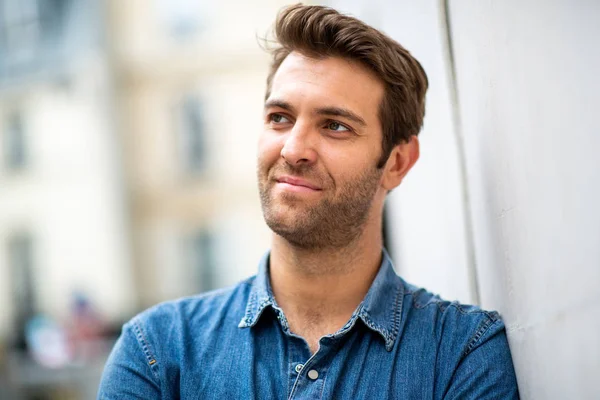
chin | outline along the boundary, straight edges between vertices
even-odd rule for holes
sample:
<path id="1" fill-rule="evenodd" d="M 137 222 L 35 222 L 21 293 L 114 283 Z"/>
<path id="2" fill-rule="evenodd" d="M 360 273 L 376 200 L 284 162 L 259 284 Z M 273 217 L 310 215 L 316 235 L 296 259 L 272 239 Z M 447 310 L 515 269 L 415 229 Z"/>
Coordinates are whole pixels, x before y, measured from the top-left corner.
<path id="1" fill-rule="evenodd" d="M 321 245 L 320 241 L 315 239 L 314 235 L 309 232 L 304 231 L 300 229 L 295 229 L 294 227 L 278 225 L 269 225 L 273 233 L 282 238 L 290 244 L 298 248 L 307 249 L 314 249 L 320 247 Z"/>
<path id="2" fill-rule="evenodd" d="M 275 233 L 284 232 L 288 232 L 292 233 L 298 229 L 299 215 L 300 213 L 289 210 L 278 208 L 278 210 L 272 210 L 267 213 L 265 213 L 264 217 L 267 224 Z"/>

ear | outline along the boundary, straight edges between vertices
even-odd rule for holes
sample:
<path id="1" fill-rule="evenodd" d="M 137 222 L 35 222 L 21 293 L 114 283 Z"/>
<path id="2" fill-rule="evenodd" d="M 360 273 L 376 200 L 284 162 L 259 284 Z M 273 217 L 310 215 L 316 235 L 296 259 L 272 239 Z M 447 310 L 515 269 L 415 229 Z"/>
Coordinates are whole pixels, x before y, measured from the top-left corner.
<path id="1" fill-rule="evenodd" d="M 420 154 L 419 149 L 419 142 L 416 135 L 412 135 L 409 140 L 394 147 L 384 167 L 384 171 L 382 177 L 382 186 L 389 191 L 395 188 L 400 184 L 407 173 L 411 169 L 418 159 Z"/>

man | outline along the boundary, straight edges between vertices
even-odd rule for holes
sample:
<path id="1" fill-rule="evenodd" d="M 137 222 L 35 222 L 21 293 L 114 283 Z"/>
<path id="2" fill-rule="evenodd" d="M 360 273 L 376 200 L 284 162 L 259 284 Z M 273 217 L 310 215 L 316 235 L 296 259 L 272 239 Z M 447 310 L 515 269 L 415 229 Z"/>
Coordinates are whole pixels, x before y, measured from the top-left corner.
<path id="1" fill-rule="evenodd" d="M 279 46 L 273 52 L 273 65 L 268 79 L 264 113 L 264 130 L 258 145 L 258 181 L 264 217 L 273 234 L 271 251 L 260 262 L 258 274 L 232 288 L 162 304 L 135 317 L 125 325 L 104 372 L 99 395 L 100 399 L 196 399 L 397 399 L 467 399 L 518 398 L 517 385 L 503 324 L 497 313 L 445 301 L 400 279 L 393 271 L 391 261 L 382 247 L 382 210 L 387 193 L 398 186 L 419 157 L 418 133 L 422 125 L 427 78 L 419 63 L 397 43 L 364 23 L 325 7 L 295 5 L 281 12 L 274 28 Z"/>

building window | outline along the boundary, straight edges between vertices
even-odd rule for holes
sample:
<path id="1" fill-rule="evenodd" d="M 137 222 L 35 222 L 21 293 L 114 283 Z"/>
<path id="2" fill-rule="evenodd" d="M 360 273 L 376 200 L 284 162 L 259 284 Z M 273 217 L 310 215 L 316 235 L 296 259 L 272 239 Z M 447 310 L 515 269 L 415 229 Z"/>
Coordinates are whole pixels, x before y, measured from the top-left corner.
<path id="1" fill-rule="evenodd" d="M 11 113 L 8 117 L 5 124 L 5 128 L 3 133 L 4 141 L 3 145 L 4 149 L 4 155 L 6 168 L 13 171 L 22 169 L 26 166 L 27 160 L 27 150 L 23 119 L 21 113 Z"/>
<path id="2" fill-rule="evenodd" d="M 61 35 L 66 24 L 69 7 L 71 0 L 38 0 L 38 7 L 40 30 L 43 33 L 44 37 L 48 37 L 52 39 L 58 39 Z"/>
<path id="3" fill-rule="evenodd" d="M 41 42 L 52 42 L 58 39 L 66 22 L 66 16 L 70 0 L 0 0 L 0 51 L 5 52 L 9 55 L 12 61 L 17 63 L 30 61 L 38 55 Z"/>
<path id="4" fill-rule="evenodd" d="M 190 95 L 191 96 L 185 96 L 179 107 L 179 113 L 180 153 L 184 171 L 189 174 L 196 174 L 202 172 L 206 166 L 206 156 L 205 127 L 203 119 L 203 110 L 202 105 L 198 98 Z"/>
<path id="5" fill-rule="evenodd" d="M 155 4 L 156 14 L 168 35 L 178 40 L 182 40 L 194 37 L 201 29 L 205 18 L 202 17 L 206 15 L 206 8 L 202 1 L 196 0 L 155 0 Z"/>
<path id="6" fill-rule="evenodd" d="M 195 280 L 193 291 L 198 292 L 202 292 L 214 289 L 218 287 L 216 274 L 215 255 L 215 241 L 213 236 L 208 230 L 201 230 L 188 237 L 187 244 L 187 258 L 188 266 L 187 270 L 188 272 L 187 276 Z"/>
<path id="7" fill-rule="evenodd" d="M 17 1 L 11 0 L 0 0 L 1 17 L 0 24 L 0 28 L 3 41 L 3 45 L 10 54 L 19 59 L 33 57 L 40 35 L 39 9 L 37 0 L 21 0 Z"/>
<path id="8" fill-rule="evenodd" d="M 13 236 L 8 240 L 7 247 L 8 264 L 11 282 L 11 295 L 12 299 L 15 328 L 14 332 L 16 333 L 15 342 L 18 347 L 25 347 L 25 326 L 32 316 L 33 317 L 36 311 L 34 286 L 33 267 L 34 258 L 33 249 L 33 241 L 31 235 L 24 233 L 20 233 Z"/>

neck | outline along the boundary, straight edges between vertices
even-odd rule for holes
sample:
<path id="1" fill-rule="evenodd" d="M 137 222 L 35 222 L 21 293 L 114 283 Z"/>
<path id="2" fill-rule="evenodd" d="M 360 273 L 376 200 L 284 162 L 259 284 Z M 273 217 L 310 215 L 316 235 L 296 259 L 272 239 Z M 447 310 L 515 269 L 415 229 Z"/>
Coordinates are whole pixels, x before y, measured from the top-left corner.
<path id="1" fill-rule="evenodd" d="M 368 224 L 356 240 L 343 248 L 302 249 L 291 244 L 283 238 L 274 234 L 270 259 L 270 276 L 272 289 L 278 303 L 284 311 L 291 325 L 302 330 L 302 324 L 319 324 L 315 319 L 326 321 L 336 321 L 335 325 L 343 326 L 363 299 L 376 275 L 381 263 L 382 247 L 381 223 Z M 334 329 L 332 333 L 336 331 L 335 327 L 329 326 L 329 330 Z"/>

